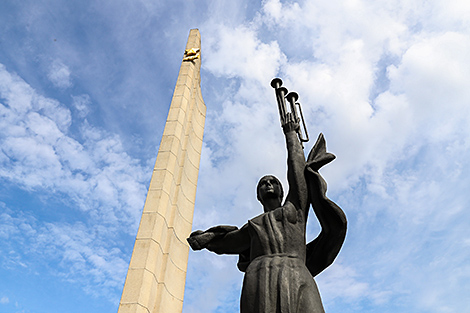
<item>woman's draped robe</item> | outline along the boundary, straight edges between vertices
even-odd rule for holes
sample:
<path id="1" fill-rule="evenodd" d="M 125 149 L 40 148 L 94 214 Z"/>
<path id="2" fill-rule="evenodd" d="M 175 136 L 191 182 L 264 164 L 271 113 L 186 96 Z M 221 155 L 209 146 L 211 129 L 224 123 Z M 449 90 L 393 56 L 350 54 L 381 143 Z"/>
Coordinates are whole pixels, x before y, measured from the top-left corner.
<path id="1" fill-rule="evenodd" d="M 248 221 L 248 228 L 253 246 L 251 250 L 250 261 L 245 271 L 241 300 L 241 313 L 270 312 L 280 312 L 284 313 L 299 312 L 324 312 L 319 293 L 314 280 L 305 264 L 306 255 L 305 236 L 305 220 L 301 211 L 296 211 L 292 205 L 288 203 L 283 206 L 272 211 L 264 213 Z"/>

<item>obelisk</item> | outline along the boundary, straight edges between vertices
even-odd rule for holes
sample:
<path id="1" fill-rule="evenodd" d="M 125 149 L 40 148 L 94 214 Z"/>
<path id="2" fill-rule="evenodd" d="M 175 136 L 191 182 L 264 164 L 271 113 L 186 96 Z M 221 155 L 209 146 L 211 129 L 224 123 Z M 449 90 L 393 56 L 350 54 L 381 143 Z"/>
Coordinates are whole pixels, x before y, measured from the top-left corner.
<path id="1" fill-rule="evenodd" d="M 206 108 L 201 94 L 200 83 L 200 67 L 201 63 L 200 44 L 200 32 L 194 28 L 190 32 L 160 145 L 134 247 L 119 307 L 118 313 L 140 312 L 144 313 L 182 313 L 183 299 L 189 249 L 186 239 L 191 231 L 205 119 Z"/>

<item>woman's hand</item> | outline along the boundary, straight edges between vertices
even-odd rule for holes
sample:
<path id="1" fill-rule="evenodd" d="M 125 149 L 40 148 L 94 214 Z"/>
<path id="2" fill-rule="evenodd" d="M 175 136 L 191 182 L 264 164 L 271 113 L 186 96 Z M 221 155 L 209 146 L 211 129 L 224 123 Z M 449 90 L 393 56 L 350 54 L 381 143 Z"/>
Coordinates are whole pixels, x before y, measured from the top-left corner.
<path id="1" fill-rule="evenodd" d="M 286 116 L 285 123 L 282 125 L 281 125 L 285 134 L 292 131 L 298 132 L 300 128 L 299 120 L 298 119 L 296 120 L 293 115 L 292 113 L 287 113 Z"/>

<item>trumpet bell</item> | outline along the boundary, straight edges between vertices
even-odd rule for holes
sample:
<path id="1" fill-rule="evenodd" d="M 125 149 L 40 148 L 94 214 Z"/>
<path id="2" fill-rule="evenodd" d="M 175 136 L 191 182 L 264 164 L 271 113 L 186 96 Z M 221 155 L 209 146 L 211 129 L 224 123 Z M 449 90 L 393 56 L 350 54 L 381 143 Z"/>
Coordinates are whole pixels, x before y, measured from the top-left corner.
<path id="1" fill-rule="evenodd" d="M 277 88 L 277 92 L 284 97 L 285 97 L 285 96 L 288 92 L 287 88 L 283 87 L 279 87 L 281 88 Z"/>
<path id="2" fill-rule="evenodd" d="M 286 95 L 286 99 L 291 103 L 295 103 L 298 99 L 299 97 L 298 93 L 294 92 L 290 92 Z"/>
<path id="3" fill-rule="evenodd" d="M 276 89 L 281 87 L 283 83 L 281 79 L 279 78 L 274 78 L 271 82 L 271 86 Z"/>

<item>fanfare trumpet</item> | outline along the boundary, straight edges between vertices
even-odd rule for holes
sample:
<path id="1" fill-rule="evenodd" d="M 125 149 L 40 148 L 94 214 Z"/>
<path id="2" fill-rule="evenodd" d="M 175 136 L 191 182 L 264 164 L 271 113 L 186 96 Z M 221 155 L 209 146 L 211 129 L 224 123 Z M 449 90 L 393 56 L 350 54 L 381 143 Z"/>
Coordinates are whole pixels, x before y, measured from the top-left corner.
<path id="1" fill-rule="evenodd" d="M 287 114 L 291 113 L 295 121 L 298 123 L 302 122 L 303 132 L 300 127 L 297 131 L 298 137 L 301 143 L 309 141 L 309 138 L 301 108 L 300 103 L 297 102 L 299 95 L 295 92 L 288 92 L 287 88 L 282 87 L 283 81 L 279 78 L 275 78 L 271 81 L 271 85 L 275 90 L 276 98 L 278 103 L 278 107 L 280 116 L 281 126 L 285 124 L 287 119 Z M 290 105 L 290 112 L 287 111 L 286 98 Z"/>

